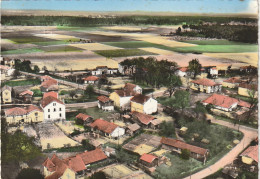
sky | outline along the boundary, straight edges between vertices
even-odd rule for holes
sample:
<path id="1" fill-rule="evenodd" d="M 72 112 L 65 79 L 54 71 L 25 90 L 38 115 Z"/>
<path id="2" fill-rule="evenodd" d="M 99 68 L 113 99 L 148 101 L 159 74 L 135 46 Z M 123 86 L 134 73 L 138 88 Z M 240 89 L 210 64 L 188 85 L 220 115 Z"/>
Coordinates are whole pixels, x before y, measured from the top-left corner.
<path id="1" fill-rule="evenodd" d="M 258 6 L 257 0 L 2 0 L 1 9 L 32 10 L 52 10 L 75 11 L 131 11 L 166 12 L 193 13 L 244 13 L 257 14 L 258 10 L 257 4 Z"/>

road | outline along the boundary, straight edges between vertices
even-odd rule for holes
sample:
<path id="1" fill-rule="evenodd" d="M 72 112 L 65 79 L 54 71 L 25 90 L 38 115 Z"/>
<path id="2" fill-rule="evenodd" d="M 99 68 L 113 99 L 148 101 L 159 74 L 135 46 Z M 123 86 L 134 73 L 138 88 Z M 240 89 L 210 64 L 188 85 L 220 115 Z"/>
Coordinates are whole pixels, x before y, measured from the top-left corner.
<path id="1" fill-rule="evenodd" d="M 94 107 L 98 105 L 98 101 L 94 101 L 94 102 L 79 103 L 65 104 L 67 110 L 68 107 L 69 108 L 77 108 L 75 107 L 80 108 L 85 108 Z"/>
<path id="2" fill-rule="evenodd" d="M 259 130 L 248 127 L 240 125 L 241 126 L 235 125 L 234 127 L 234 124 L 224 121 L 220 120 L 217 120 L 211 116 L 210 118 L 212 123 L 218 124 L 234 129 L 238 130 L 238 126 L 239 128 L 239 129 L 244 135 L 243 139 L 235 147 L 219 160 L 217 162 L 210 166 L 192 175 L 185 178 L 186 179 L 199 179 L 204 178 L 216 172 L 221 168 L 222 168 L 226 165 L 232 163 L 237 157 L 250 143 L 253 140 L 258 136 L 258 131 Z"/>

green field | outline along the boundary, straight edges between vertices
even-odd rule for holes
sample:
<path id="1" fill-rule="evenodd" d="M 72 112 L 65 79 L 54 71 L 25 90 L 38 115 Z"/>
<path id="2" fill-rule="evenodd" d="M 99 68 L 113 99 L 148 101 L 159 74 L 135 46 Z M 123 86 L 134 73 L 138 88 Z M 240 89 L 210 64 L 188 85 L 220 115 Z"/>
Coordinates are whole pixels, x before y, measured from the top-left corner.
<path id="1" fill-rule="evenodd" d="M 100 55 L 108 58 L 115 57 L 121 57 L 134 56 L 151 55 L 158 55 L 154 53 L 153 53 L 138 49 L 120 49 L 116 50 L 102 50 L 96 51 L 94 52 Z"/>
<path id="2" fill-rule="evenodd" d="M 68 44 L 68 42 L 66 41 L 45 41 L 43 42 L 33 42 L 33 44 L 43 46 L 53 45 L 57 45 Z"/>
<path id="3" fill-rule="evenodd" d="M 82 52 L 82 49 L 76 47 L 70 46 L 48 46 L 50 47 L 45 47 L 41 49 L 43 50 L 47 53 L 58 52 Z"/>
<path id="4" fill-rule="evenodd" d="M 40 52 L 45 52 L 43 50 L 36 48 L 24 48 L 26 49 L 22 49 L 12 50 L 4 51 L 3 50 L 2 55 L 17 54 L 33 53 Z"/>
<path id="5" fill-rule="evenodd" d="M 117 47 L 122 48 L 138 48 L 149 47 L 162 48 L 165 46 L 161 45 L 155 44 L 147 42 L 141 41 L 125 41 L 121 42 L 106 42 L 102 43 L 104 44 Z"/>
<path id="6" fill-rule="evenodd" d="M 34 36 L 30 36 L 26 37 L 20 37 L 10 38 L 8 39 L 18 44 L 34 43 L 41 42 L 54 41 L 51 39 L 45 38 Z"/>
<path id="7" fill-rule="evenodd" d="M 248 45 L 250 44 L 239 42 L 237 42 L 225 40 L 188 40 L 184 41 L 180 41 L 183 42 L 190 43 L 200 45 Z"/>
<path id="8" fill-rule="evenodd" d="M 18 86 L 33 85 L 37 85 L 41 84 L 41 81 L 38 79 L 28 79 L 28 80 L 12 81 L 7 81 L 3 83 L 1 83 L 1 86 L 7 85 L 10 86 Z"/>
<path id="9" fill-rule="evenodd" d="M 197 45 L 199 46 L 192 47 L 188 47 L 174 48 L 174 51 L 182 53 L 234 53 L 251 52 L 257 52 L 258 50 L 258 45 Z"/>

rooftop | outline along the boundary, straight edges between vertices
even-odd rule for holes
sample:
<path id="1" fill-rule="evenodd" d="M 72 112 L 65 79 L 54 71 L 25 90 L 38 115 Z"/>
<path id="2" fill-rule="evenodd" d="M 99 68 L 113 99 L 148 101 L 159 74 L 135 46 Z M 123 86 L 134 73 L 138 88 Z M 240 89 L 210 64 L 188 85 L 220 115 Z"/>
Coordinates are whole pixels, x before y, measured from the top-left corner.
<path id="1" fill-rule="evenodd" d="M 89 118 L 93 118 L 92 117 L 88 115 L 83 113 L 80 113 L 75 117 L 84 121 L 85 121 Z"/>
<path id="2" fill-rule="evenodd" d="M 53 91 L 49 91 L 51 92 L 46 92 L 43 94 L 43 98 L 45 98 L 49 96 L 51 96 L 55 98 L 58 98 L 58 93 Z"/>
<path id="3" fill-rule="evenodd" d="M 52 102 L 56 102 L 61 104 L 65 104 L 63 102 L 56 98 L 52 96 L 48 96 L 48 97 L 42 99 L 41 104 L 43 108 L 45 107 Z"/>
<path id="4" fill-rule="evenodd" d="M 99 80 L 99 78 L 95 76 L 89 76 L 83 79 L 85 81 L 95 81 Z"/>
<path id="5" fill-rule="evenodd" d="M 213 86 L 218 85 L 218 84 L 211 80 L 206 78 L 202 79 L 199 79 L 191 81 L 193 83 L 205 86 Z"/>
<path id="6" fill-rule="evenodd" d="M 97 128 L 99 130 L 109 134 L 113 132 L 118 126 L 116 124 L 106 121 L 102 119 L 96 119 L 92 124 L 91 122 L 90 127 L 95 128 Z"/>
<path id="7" fill-rule="evenodd" d="M 136 94 L 135 96 L 131 98 L 131 101 L 138 103 L 143 104 L 149 100 L 150 98 L 151 97 L 140 94 Z"/>
<path id="8" fill-rule="evenodd" d="M 246 156 L 251 158 L 257 162 L 258 162 L 258 145 L 254 146 L 250 146 L 239 156 Z"/>
<path id="9" fill-rule="evenodd" d="M 97 99 L 102 102 L 105 103 L 111 101 L 111 99 L 105 96 L 98 96 Z"/>
<path id="10" fill-rule="evenodd" d="M 146 125 L 148 125 L 151 121 L 155 119 L 153 116 L 138 112 L 135 111 L 130 113 L 135 117 L 142 123 Z"/>
<path id="11" fill-rule="evenodd" d="M 152 163 L 157 157 L 151 154 L 145 154 L 147 153 L 143 154 L 140 158 L 140 160 L 142 160 L 149 163 Z"/>

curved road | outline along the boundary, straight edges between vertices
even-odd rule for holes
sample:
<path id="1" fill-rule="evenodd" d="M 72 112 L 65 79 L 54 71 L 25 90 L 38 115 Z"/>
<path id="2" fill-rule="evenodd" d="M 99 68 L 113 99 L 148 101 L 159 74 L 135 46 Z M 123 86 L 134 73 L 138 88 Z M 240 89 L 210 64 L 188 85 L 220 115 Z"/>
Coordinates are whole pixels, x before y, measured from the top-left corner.
<path id="1" fill-rule="evenodd" d="M 210 166 L 192 175 L 185 178 L 186 179 L 199 179 L 204 178 L 216 172 L 221 168 L 222 168 L 226 165 L 232 163 L 237 157 L 250 143 L 253 140 L 258 136 L 258 131 L 259 130 L 248 127 L 240 125 L 240 127 L 237 125 L 234 126 L 234 124 L 224 121 L 220 120 L 217 120 L 211 116 L 210 115 L 211 122 L 217 124 L 218 124 L 234 129 L 238 130 L 238 126 L 239 128 L 239 129 L 244 135 L 244 136 L 240 142 L 240 143 L 235 146 L 235 147 L 219 160 L 217 162 Z"/>

